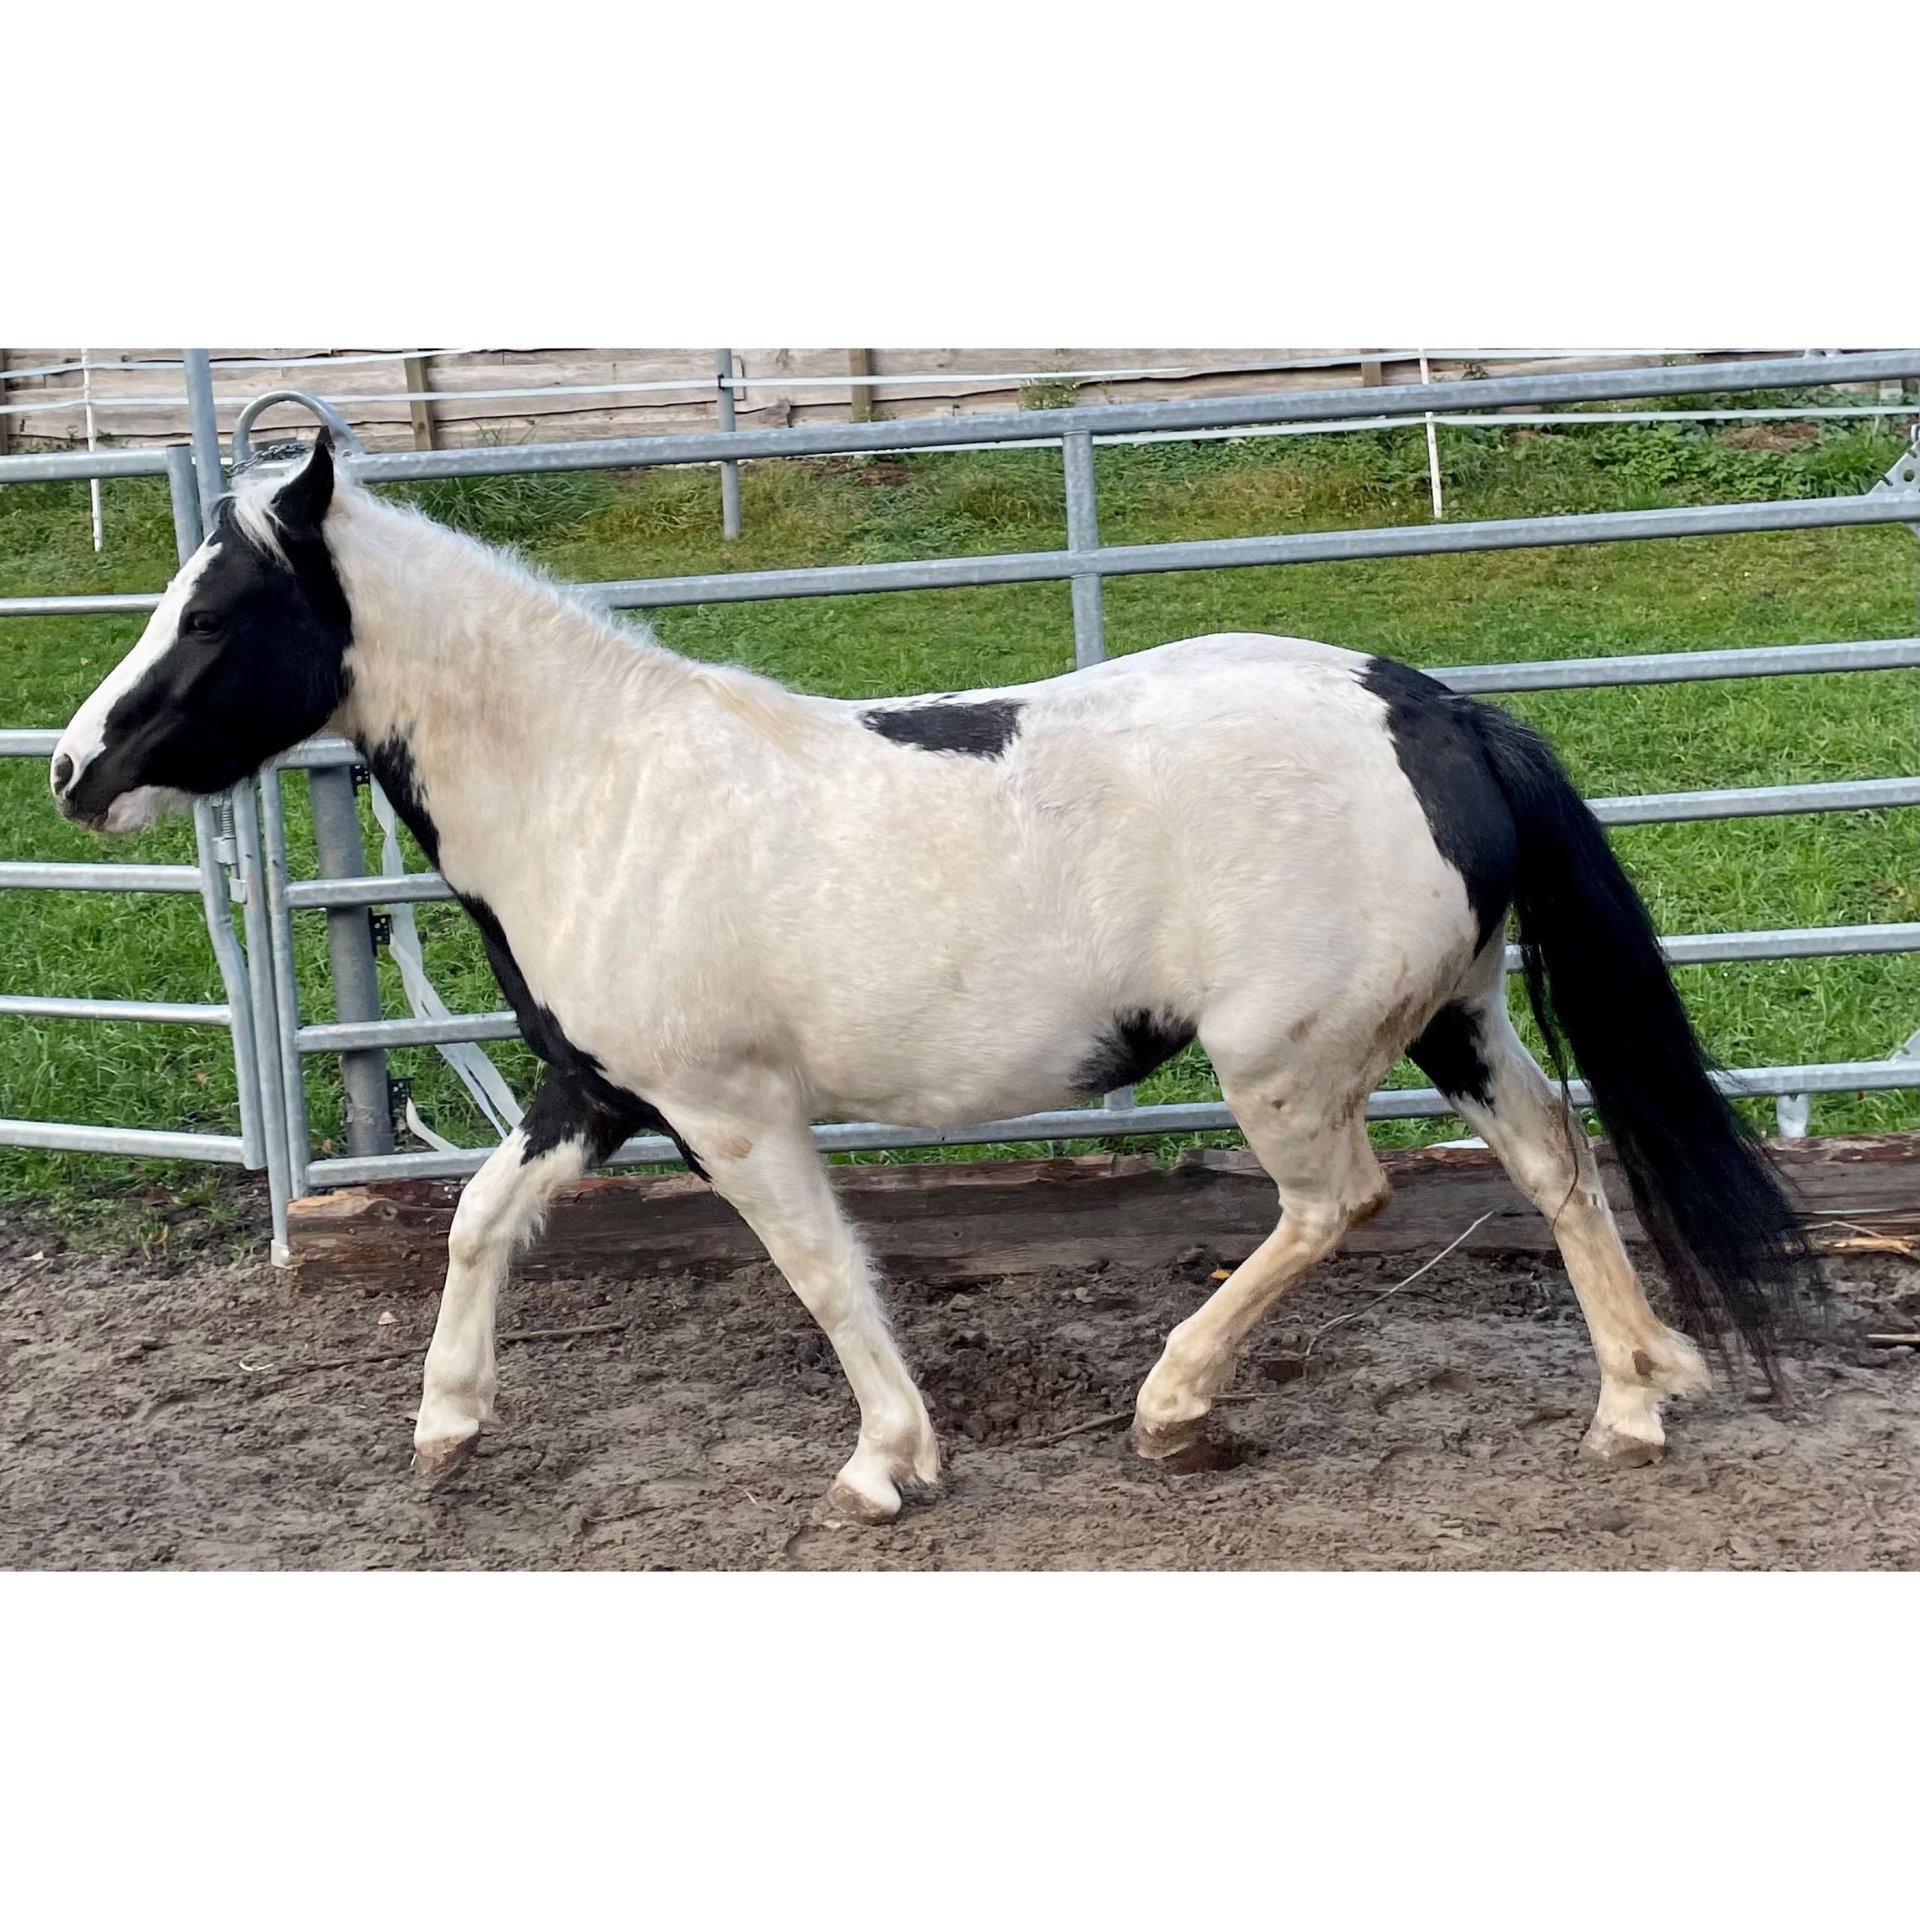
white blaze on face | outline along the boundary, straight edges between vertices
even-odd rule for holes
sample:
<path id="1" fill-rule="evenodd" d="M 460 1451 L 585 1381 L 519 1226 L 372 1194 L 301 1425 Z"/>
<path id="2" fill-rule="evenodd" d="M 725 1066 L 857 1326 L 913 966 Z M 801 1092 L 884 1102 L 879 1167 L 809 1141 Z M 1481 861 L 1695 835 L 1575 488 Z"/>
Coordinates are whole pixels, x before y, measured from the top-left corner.
<path id="1" fill-rule="evenodd" d="M 209 539 L 186 562 L 168 586 L 139 640 L 111 671 L 72 718 L 56 746 L 53 763 L 65 755 L 73 764 L 66 785 L 76 786 L 103 749 L 106 723 L 115 705 L 177 641 L 180 618 L 195 585 L 210 561 L 214 547 Z M 133 832 L 150 824 L 171 806 L 186 799 L 170 789 L 143 785 L 114 798 L 101 825 L 109 832 Z M 57 801 L 62 789 L 53 779 L 50 763 L 50 783 Z"/>

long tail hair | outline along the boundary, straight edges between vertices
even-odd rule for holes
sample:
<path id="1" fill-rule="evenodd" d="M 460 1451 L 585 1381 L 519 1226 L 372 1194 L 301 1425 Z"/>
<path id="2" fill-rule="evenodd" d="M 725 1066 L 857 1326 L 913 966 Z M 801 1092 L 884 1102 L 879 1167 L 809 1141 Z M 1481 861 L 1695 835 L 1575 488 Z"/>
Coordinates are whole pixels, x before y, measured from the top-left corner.
<path id="1" fill-rule="evenodd" d="M 1528 999 L 1562 1080 L 1569 1051 L 1615 1146 L 1640 1219 L 1665 1269 L 1681 1323 L 1725 1356 L 1724 1334 L 1736 1333 L 1769 1378 L 1774 1378 L 1775 1311 L 1792 1306 L 1806 1248 L 1790 1201 L 1751 1130 L 1708 1078 L 1711 1064 L 1689 1022 L 1643 904 L 1600 828 L 1544 739 L 1498 708 L 1476 704 L 1471 708 L 1490 767 L 1512 810 L 1518 853 L 1514 900 Z"/>

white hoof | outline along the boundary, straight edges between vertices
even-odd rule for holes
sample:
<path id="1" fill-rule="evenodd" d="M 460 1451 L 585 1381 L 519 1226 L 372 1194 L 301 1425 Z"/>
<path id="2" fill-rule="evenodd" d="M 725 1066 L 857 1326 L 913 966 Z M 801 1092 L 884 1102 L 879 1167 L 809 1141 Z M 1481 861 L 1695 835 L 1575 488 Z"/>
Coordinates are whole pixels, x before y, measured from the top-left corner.
<path id="1" fill-rule="evenodd" d="M 1655 1463 L 1665 1456 L 1666 1442 L 1659 1414 L 1659 1393 L 1655 1390 L 1610 1380 L 1603 1383 L 1596 1413 L 1581 1449 L 1589 1457 L 1609 1466 L 1636 1467 Z"/>
<path id="2" fill-rule="evenodd" d="M 416 1436 L 414 1458 L 416 1474 L 428 1490 L 436 1489 L 455 1477 L 470 1461 L 477 1446 L 479 1430 L 477 1421 L 468 1432 L 423 1440 Z"/>

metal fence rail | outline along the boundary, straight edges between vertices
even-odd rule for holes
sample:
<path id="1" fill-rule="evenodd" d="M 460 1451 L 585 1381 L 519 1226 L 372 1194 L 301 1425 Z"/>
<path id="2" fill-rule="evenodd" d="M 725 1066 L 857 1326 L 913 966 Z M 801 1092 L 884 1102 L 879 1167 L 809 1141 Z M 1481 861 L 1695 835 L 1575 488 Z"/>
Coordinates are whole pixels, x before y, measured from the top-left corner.
<path id="1" fill-rule="evenodd" d="M 1116 546 L 1099 540 L 1095 445 L 1160 434 L 1197 434 L 1678 395 L 1920 379 L 1920 351 L 1572 374 L 995 414 L 706 435 L 354 456 L 353 471 L 365 482 L 717 463 L 731 483 L 744 460 L 1054 444 L 1062 450 L 1065 546 L 1055 551 L 589 583 L 575 590 L 606 608 L 663 607 L 1050 581 L 1069 583 L 1075 667 L 1105 659 L 1104 581 L 1141 574 L 1831 527 L 1920 523 L 1920 490 L 1908 480 L 1861 496 Z M 244 1142 L 43 1124 L 29 1141 L 0 1121 L 0 1142 L 219 1157 L 231 1145 L 262 1156 L 273 1185 L 278 1245 L 289 1193 L 385 1177 L 466 1173 L 485 1159 L 484 1151 L 394 1153 L 387 1114 L 371 1110 L 367 1088 L 384 1088 L 387 1048 L 514 1038 L 510 1013 L 387 1018 L 380 1008 L 367 909 L 451 897 L 438 874 L 369 875 L 351 795 L 352 746 L 325 738 L 304 743 L 232 797 L 229 851 L 213 867 L 244 908 L 248 967 L 224 973 L 225 1006 L 35 999 L 32 1012 L 76 1018 L 134 1018 L 231 1026 L 241 1071 Z M 1463 691 L 1514 693 L 1920 667 L 1920 637 L 1436 668 L 1434 676 Z M 826 1151 L 1231 1130 L 1231 1115 L 1215 1102 L 1059 1110 L 944 1131 L 849 1124 L 814 1130 Z M 1920 805 L 1920 778 L 1865 778 L 1596 799 L 1593 811 L 1613 827 Z M 183 359 L 194 410 L 195 452 L 28 455 L 0 462 L 0 478 L 34 480 L 167 472 L 183 541 L 222 488 L 207 356 L 190 350 Z M 1672 935 L 1662 944 L 1676 966 L 1920 951 L 1920 923 Z M 1776 1065 L 1722 1077 L 1729 1093 L 1760 1098 L 1920 1085 L 1920 1059 Z M 0 886 L 202 891 L 212 904 L 206 848 L 197 868 L 18 862 L 0 869 Z M 304 1061 L 340 1055 L 351 1098 L 345 1157 L 314 1160 L 307 1130 Z M 302 1024 L 293 977 L 294 915 L 306 909 L 328 914 L 336 1018 Z M 314 782 L 319 878 L 290 878 L 281 782 L 292 771 Z M 0 598 L 0 615 L 146 612 L 157 595 Z M 1377 1120 L 1448 1112 L 1430 1089 L 1377 1093 L 1368 1111 Z M 57 735 L 49 728 L 0 732 L 0 756 L 50 754 Z M 630 1141 L 615 1163 L 652 1165 L 678 1158 L 670 1140 Z M 233 435 L 236 460 L 249 451 L 244 420 Z M 27 1009 L 21 996 L 0 1000 L 0 1015 Z"/>
<path id="2" fill-rule="evenodd" d="M 588 442 L 366 455 L 360 472 L 379 481 L 714 463 L 717 459 L 749 460 L 1057 442 L 1069 433 L 1085 431 L 1101 440 L 1141 432 L 1198 432 L 1299 421 L 1399 418 L 1484 409 L 1920 379 L 1920 352 L 1853 353 L 1817 361 L 1786 359 L 1655 369 L 1622 369 L 1454 382 L 1106 406 L 737 432 L 720 448 L 712 435 L 657 436 Z"/>

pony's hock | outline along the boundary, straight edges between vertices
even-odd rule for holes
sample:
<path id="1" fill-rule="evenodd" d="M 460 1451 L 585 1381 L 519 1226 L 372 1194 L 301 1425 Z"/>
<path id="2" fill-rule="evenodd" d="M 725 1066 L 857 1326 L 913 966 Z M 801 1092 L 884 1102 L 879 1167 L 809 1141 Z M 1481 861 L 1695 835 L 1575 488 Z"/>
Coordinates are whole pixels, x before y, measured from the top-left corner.
<path id="1" fill-rule="evenodd" d="M 1661 1398 L 1705 1381 L 1692 1343 L 1655 1317 L 1626 1252 L 1587 1136 L 1516 1036 L 1507 1013 L 1505 919 L 1513 911 L 1533 1011 L 1562 1070 L 1578 1064 L 1683 1321 L 1710 1340 L 1732 1332 L 1769 1365 L 1769 1312 L 1792 1286 L 1798 1228 L 1773 1169 L 1713 1086 L 1640 900 L 1544 740 L 1514 720 L 1389 660 L 1277 635 L 1213 634 L 1022 686 L 864 703 L 803 696 L 748 672 L 687 661 L 479 543 L 383 502 L 338 470 L 324 430 L 308 460 L 243 476 L 128 653 L 55 744 L 72 765 L 57 802 L 71 818 L 114 829 L 144 825 L 176 794 L 224 790 L 325 726 L 344 732 L 478 928 L 519 1029 L 548 1068 L 538 1098 L 460 1197 L 415 1434 L 423 1470 L 457 1466 L 494 1412 L 496 1290 L 559 1193 L 642 1128 L 662 1134 L 743 1218 L 835 1348 L 860 1412 L 858 1444 L 833 1487 L 841 1514 L 880 1520 L 939 1471 L 934 1430 L 880 1308 L 871 1259 L 823 1167 L 808 1126 L 819 1119 L 964 1127 L 1081 1098 L 1196 1035 L 1279 1202 L 1279 1217 L 1212 1297 L 1172 1332 L 1139 1394 L 1137 1432 L 1149 1456 L 1185 1452 L 1258 1322 L 1377 1204 L 1386 1182 L 1365 1130 L 1368 1096 L 1403 1052 L 1420 1064 L 1548 1221 L 1592 1335 L 1602 1382 L 1590 1447 L 1617 1458 L 1659 1451 Z"/>

